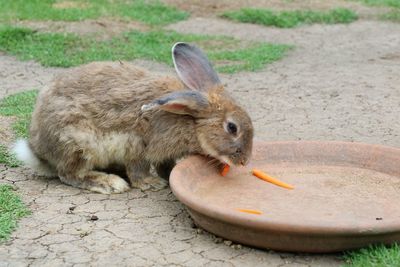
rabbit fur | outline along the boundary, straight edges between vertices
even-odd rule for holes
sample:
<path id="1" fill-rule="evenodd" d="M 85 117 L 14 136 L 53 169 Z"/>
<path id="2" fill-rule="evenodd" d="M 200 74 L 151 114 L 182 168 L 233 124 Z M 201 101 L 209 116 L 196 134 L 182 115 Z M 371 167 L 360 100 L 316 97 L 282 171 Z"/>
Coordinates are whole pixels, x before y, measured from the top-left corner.
<path id="1" fill-rule="evenodd" d="M 74 68 L 56 78 L 51 86 L 40 92 L 32 117 L 29 140 L 20 140 L 16 143 L 15 150 L 17 157 L 31 167 L 39 174 L 47 176 L 58 176 L 62 182 L 77 187 L 105 194 L 126 192 L 131 186 L 140 188 L 144 190 L 162 188 L 166 184 L 165 180 L 150 175 L 150 167 L 153 165 L 158 175 L 167 179 L 177 159 L 190 154 L 199 154 L 211 156 L 221 162 L 233 165 L 246 164 L 249 160 L 252 148 L 253 128 L 251 120 L 247 113 L 228 95 L 204 53 L 194 45 L 183 43 L 178 43 L 173 46 L 173 61 L 179 78 L 159 75 L 142 69 L 126 62 L 96 62 Z M 127 176 L 127 181 L 120 177 Z"/>

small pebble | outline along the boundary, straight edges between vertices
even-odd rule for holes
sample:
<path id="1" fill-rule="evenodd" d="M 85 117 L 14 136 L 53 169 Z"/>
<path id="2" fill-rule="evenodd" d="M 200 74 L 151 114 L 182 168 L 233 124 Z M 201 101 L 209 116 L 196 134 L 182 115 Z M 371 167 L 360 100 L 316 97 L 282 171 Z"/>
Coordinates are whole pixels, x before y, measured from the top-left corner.
<path id="1" fill-rule="evenodd" d="M 236 245 L 232 245 L 231 248 L 236 249 L 240 249 L 243 247 L 239 244 L 234 244 Z"/>
<path id="2" fill-rule="evenodd" d="M 199 234 L 203 234 L 204 232 L 202 229 L 198 228 L 197 230 L 196 228 L 196 233 Z"/>
<path id="3" fill-rule="evenodd" d="M 76 206 L 73 206 L 69 207 L 69 208 L 66 213 L 67 214 L 73 214 L 74 209 L 75 211 Z"/>
<path id="4" fill-rule="evenodd" d="M 224 243 L 225 245 L 230 246 L 232 245 L 232 241 L 228 240 L 225 240 Z"/>
<path id="5" fill-rule="evenodd" d="M 90 220 L 95 221 L 99 220 L 97 219 L 99 218 L 95 215 L 92 215 L 90 218 Z"/>
<path id="6" fill-rule="evenodd" d="M 87 232 L 83 232 L 81 233 L 80 234 L 81 239 L 82 238 L 89 235 L 89 233 Z"/>

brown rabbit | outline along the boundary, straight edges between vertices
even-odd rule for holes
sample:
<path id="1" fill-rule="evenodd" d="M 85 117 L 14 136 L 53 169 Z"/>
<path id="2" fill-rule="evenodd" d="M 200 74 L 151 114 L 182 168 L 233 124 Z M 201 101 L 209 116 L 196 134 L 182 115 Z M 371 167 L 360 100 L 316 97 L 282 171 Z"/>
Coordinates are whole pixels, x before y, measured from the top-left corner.
<path id="1" fill-rule="evenodd" d="M 62 182 L 73 186 L 107 194 L 124 192 L 129 189 L 128 183 L 118 175 L 105 172 L 105 170 L 124 171 L 132 186 L 144 189 L 166 185 L 165 180 L 150 176 L 150 165 L 154 166 L 158 175 L 167 179 L 177 159 L 189 154 L 197 154 L 208 155 L 222 162 L 234 165 L 247 164 L 252 150 L 253 129 L 250 117 L 225 91 L 207 58 L 196 46 L 184 43 L 176 43 L 172 49 L 175 68 L 180 79 L 156 75 L 124 62 L 97 62 L 78 67 L 56 78 L 52 86 L 40 92 L 33 114 L 29 141 L 19 140 L 14 148 L 18 158 L 41 174 L 47 176 L 59 176 Z"/>

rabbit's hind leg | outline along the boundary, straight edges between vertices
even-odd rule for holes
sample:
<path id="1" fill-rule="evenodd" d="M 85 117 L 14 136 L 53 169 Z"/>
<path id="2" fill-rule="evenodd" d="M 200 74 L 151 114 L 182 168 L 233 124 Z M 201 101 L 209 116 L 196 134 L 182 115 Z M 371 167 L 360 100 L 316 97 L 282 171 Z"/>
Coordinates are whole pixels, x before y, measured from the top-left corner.
<path id="1" fill-rule="evenodd" d="M 87 173 L 81 174 L 79 176 L 68 174 L 59 176 L 61 181 L 72 186 L 104 194 L 121 193 L 129 190 L 130 188 L 128 184 L 125 180 L 118 176 L 113 174 L 108 174 L 103 172 L 95 171 L 88 171 Z"/>
<path id="2" fill-rule="evenodd" d="M 129 185 L 124 179 L 117 175 L 98 171 L 98 167 L 104 167 L 109 165 L 109 159 L 107 156 L 107 151 L 104 152 L 99 148 L 97 140 L 93 138 L 93 134 L 80 131 L 76 131 L 63 139 L 68 141 L 68 146 L 63 146 L 58 162 L 57 167 L 58 175 L 61 181 L 72 186 L 104 194 L 121 193 L 130 189 Z"/>

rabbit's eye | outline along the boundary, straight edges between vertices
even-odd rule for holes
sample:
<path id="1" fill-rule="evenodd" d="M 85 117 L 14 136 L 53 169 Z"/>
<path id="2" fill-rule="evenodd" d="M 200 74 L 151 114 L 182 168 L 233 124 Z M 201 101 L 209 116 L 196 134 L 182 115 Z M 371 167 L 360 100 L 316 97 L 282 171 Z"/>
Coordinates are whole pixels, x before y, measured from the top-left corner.
<path id="1" fill-rule="evenodd" d="M 231 122 L 230 121 L 227 125 L 227 129 L 230 134 L 236 135 L 237 133 L 237 128 L 236 124 L 235 124 Z"/>

